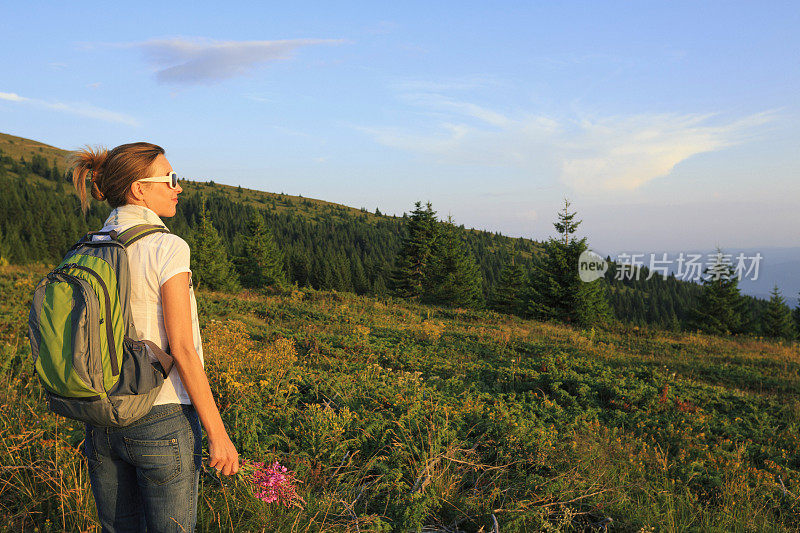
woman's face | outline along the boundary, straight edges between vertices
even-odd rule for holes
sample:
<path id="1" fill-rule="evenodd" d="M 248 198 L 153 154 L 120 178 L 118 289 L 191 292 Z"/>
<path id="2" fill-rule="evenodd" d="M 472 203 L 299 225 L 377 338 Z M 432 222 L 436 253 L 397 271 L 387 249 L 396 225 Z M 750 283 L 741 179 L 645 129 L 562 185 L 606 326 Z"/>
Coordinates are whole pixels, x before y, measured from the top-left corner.
<path id="1" fill-rule="evenodd" d="M 153 211 L 160 217 L 171 217 L 175 215 L 178 196 L 182 191 L 180 185 L 175 189 L 171 189 L 168 183 L 158 182 L 154 183 L 140 182 L 134 182 L 131 186 L 131 195 L 136 201 L 130 202 L 147 207 Z M 148 177 L 154 177 L 165 176 L 174 170 L 167 159 L 164 155 L 160 154 L 156 158 L 150 167 Z"/>

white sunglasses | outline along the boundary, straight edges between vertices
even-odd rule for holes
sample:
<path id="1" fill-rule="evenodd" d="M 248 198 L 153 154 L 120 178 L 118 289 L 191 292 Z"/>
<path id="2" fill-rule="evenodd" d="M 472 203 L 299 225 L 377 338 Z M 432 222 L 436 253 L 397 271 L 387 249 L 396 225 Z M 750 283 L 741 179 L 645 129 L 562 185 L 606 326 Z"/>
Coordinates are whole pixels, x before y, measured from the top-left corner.
<path id="1" fill-rule="evenodd" d="M 151 177 L 136 180 L 143 182 L 162 182 L 167 183 L 171 189 L 176 189 L 178 185 L 178 175 L 174 171 L 165 176 Z"/>

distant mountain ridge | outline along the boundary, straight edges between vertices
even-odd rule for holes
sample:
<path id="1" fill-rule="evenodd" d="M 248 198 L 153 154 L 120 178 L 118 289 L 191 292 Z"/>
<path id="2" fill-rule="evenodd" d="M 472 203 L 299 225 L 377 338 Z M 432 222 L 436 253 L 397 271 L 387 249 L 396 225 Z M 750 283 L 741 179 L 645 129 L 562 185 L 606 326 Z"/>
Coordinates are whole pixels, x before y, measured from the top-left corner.
<path id="1" fill-rule="evenodd" d="M 740 285 L 743 293 L 766 299 L 770 297 L 770 292 L 776 284 L 791 307 L 795 307 L 799 302 L 798 295 L 800 291 L 800 247 L 770 247 L 757 249 L 744 249 L 740 251 L 753 255 L 758 252 L 764 257 L 761 272 L 756 280 L 744 280 Z"/>
<path id="2" fill-rule="evenodd" d="M 776 284 L 790 307 L 798 306 L 798 293 L 800 293 L 800 246 L 797 247 L 729 248 L 722 249 L 723 253 L 732 255 L 734 265 L 737 257 L 742 252 L 746 258 L 753 258 L 757 253 L 761 255 L 756 279 L 751 279 L 753 275 L 743 277 L 739 283 L 741 293 L 769 301 L 772 289 Z M 699 250 L 695 249 L 666 252 L 668 259 L 673 260 L 681 253 L 688 254 L 701 254 L 704 264 L 710 255 L 716 253 L 716 250 Z M 650 253 L 626 251 L 625 254 L 643 253 L 645 258 L 645 264 L 649 263 Z M 677 267 L 674 262 L 667 271 L 677 274 Z M 616 258 L 618 254 L 613 253 L 611 258 Z M 748 259 L 748 267 L 751 265 Z"/>

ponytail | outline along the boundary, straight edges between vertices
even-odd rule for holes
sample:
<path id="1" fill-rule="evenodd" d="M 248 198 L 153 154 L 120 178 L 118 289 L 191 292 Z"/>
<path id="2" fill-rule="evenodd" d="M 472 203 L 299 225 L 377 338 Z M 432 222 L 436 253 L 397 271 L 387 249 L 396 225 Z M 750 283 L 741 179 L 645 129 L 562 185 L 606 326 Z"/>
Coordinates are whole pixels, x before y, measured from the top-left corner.
<path id="1" fill-rule="evenodd" d="M 99 201 L 107 200 L 113 209 L 127 203 L 130 187 L 135 181 L 148 177 L 149 170 L 157 156 L 165 153 L 163 148 L 154 144 L 142 142 L 121 145 L 109 151 L 101 147 L 94 149 L 88 146 L 73 153 L 71 159 L 72 169 L 72 181 L 80 199 L 82 209 L 85 215 L 89 205 L 89 200 L 86 193 L 86 180 L 88 176 L 91 181 L 91 196 Z"/>
<path id="2" fill-rule="evenodd" d="M 85 215 L 89 205 L 89 200 L 86 193 L 86 178 L 90 176 L 91 182 L 91 195 L 97 200 L 102 202 L 105 198 L 102 187 L 103 167 L 109 153 L 106 149 L 99 147 L 95 149 L 88 146 L 87 147 L 72 154 L 71 161 L 74 166 L 72 173 L 72 182 L 80 198 L 82 211 Z"/>

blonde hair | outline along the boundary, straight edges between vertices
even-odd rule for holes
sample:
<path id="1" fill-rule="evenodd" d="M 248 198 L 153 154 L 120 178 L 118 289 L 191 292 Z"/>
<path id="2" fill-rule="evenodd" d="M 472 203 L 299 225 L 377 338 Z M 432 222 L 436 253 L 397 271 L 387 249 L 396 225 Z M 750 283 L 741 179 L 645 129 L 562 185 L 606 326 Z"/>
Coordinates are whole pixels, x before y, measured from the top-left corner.
<path id="1" fill-rule="evenodd" d="M 86 212 L 89 202 L 86 192 L 86 178 L 91 177 L 91 196 L 99 201 L 106 201 L 115 208 L 127 203 L 129 190 L 133 182 L 148 177 L 149 170 L 157 156 L 165 153 L 164 149 L 154 144 L 143 142 L 137 142 L 118 146 L 109 151 L 101 147 L 93 148 L 88 146 L 73 153 L 71 157 L 72 173 L 72 182 L 80 198 L 82 210 Z"/>

